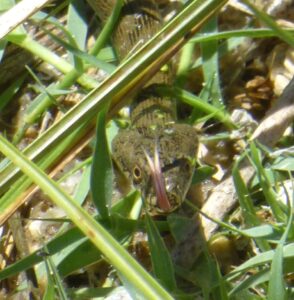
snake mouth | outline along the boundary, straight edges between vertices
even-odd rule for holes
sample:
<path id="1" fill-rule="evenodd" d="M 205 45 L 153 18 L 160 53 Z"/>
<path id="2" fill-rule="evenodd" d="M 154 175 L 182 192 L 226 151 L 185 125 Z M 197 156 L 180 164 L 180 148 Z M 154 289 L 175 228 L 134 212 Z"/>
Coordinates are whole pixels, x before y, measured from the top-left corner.
<path id="1" fill-rule="evenodd" d="M 145 157 L 146 155 L 147 162 L 151 171 L 151 176 L 156 196 L 156 203 L 160 210 L 164 212 L 168 212 L 172 210 L 172 207 L 169 201 L 169 199 L 166 191 L 164 178 L 161 170 L 159 156 L 157 148 L 155 147 L 154 155 L 154 159 L 151 158 L 145 150 L 144 151 Z"/>

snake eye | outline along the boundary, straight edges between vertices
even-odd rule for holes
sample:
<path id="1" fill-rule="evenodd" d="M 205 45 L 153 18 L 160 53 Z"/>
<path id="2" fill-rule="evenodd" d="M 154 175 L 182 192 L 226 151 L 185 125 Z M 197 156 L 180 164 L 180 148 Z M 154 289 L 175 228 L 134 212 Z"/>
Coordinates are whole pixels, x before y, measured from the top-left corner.
<path id="1" fill-rule="evenodd" d="M 141 169 L 137 164 L 133 169 L 133 174 L 134 182 L 136 183 L 140 183 L 142 180 L 142 173 Z"/>

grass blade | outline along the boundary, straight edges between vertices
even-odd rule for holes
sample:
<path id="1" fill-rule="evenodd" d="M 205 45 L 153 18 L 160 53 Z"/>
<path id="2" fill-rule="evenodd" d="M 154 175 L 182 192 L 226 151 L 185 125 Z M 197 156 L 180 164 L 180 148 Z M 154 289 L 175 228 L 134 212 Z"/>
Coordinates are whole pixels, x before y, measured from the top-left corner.
<path id="1" fill-rule="evenodd" d="M 201 43 L 202 61 L 202 66 L 204 77 L 204 82 L 209 83 L 207 82 L 212 82 L 210 89 L 209 101 L 216 107 L 220 108 L 223 106 L 223 102 L 221 93 L 220 88 L 219 67 L 218 60 L 219 59 L 218 54 L 218 44 L 217 40 L 213 40 Z M 217 32 L 217 22 L 216 18 L 213 18 L 204 26 L 203 34 L 206 35 L 206 33 Z"/>
<path id="2" fill-rule="evenodd" d="M 176 283 L 173 266 L 170 255 L 167 248 L 158 231 L 153 221 L 147 213 L 145 218 L 146 222 L 146 226 L 148 235 L 148 240 L 150 248 L 153 271 L 155 275 L 163 285 L 170 291 L 174 291 L 176 288 Z"/>
<path id="3" fill-rule="evenodd" d="M 199 110 L 211 115 L 211 117 L 215 118 L 221 122 L 227 127 L 231 129 L 236 128 L 236 126 L 232 121 L 229 114 L 225 111 L 210 104 L 203 101 L 202 99 L 187 91 L 186 90 L 175 87 L 172 88 L 167 86 L 161 86 L 155 89 L 160 94 L 164 95 L 168 95 L 180 100 L 192 106 L 198 110 Z"/>
<path id="4" fill-rule="evenodd" d="M 65 211 L 67 215 L 79 228 L 109 260 L 133 285 L 146 299 L 172 299 L 172 297 L 160 286 L 158 282 L 147 273 L 130 255 L 124 248 L 120 246 L 116 240 L 97 222 L 84 210 L 77 205 L 73 199 L 60 189 L 58 185 L 47 177 L 45 173 L 43 172 L 13 146 L 0 135 L 0 150 L 5 155 L 33 180 L 33 181 L 37 183 L 55 203 Z"/>
<path id="5" fill-rule="evenodd" d="M 108 208 L 111 206 L 112 196 L 113 174 L 112 163 L 105 130 L 106 119 L 107 107 L 98 114 L 97 123 L 96 137 L 96 141 L 91 172 L 91 189 L 93 200 L 101 216 L 106 219 L 109 217 L 109 213 Z"/>
<path id="6" fill-rule="evenodd" d="M 270 250 L 259 254 L 249 259 L 244 263 L 236 268 L 227 276 L 229 280 L 233 279 L 234 278 L 243 271 L 254 267 L 260 265 L 270 262 L 273 258 L 275 253 L 274 250 Z M 293 260 L 294 252 L 294 243 L 290 243 L 292 244 L 285 245 L 283 248 L 283 255 L 284 259 L 289 259 L 289 261 Z M 293 261 L 292 264 L 293 266 Z"/>
<path id="7" fill-rule="evenodd" d="M 267 175 L 262 165 L 261 159 L 261 155 L 260 151 L 257 147 L 254 142 L 251 142 L 250 147 L 252 155 L 251 157 L 255 167 L 260 184 L 266 200 L 271 207 L 273 214 L 277 220 L 281 221 L 285 221 L 285 216 L 277 200 L 277 196 L 276 192 L 272 188 L 270 180 Z"/>
<path id="8" fill-rule="evenodd" d="M 257 9 L 256 6 L 251 3 L 247 0 L 243 0 L 242 2 L 244 2 L 254 13 L 257 17 L 265 23 L 266 23 L 268 27 L 272 29 L 273 31 L 277 33 L 277 36 L 285 42 L 294 47 L 294 39 L 292 34 L 280 28 L 274 20 L 268 15 L 264 12 Z"/>
<path id="9" fill-rule="evenodd" d="M 286 229 L 284 232 L 282 237 L 279 242 L 275 252 L 271 266 L 269 286 L 268 293 L 268 300 L 281 299 L 286 299 L 286 290 L 285 283 L 283 277 L 283 263 L 284 265 L 283 256 L 283 250 L 288 236 L 291 230 L 293 231 L 294 227 L 293 222 L 293 196 L 292 198 L 292 202 L 289 203 L 289 215 Z"/>

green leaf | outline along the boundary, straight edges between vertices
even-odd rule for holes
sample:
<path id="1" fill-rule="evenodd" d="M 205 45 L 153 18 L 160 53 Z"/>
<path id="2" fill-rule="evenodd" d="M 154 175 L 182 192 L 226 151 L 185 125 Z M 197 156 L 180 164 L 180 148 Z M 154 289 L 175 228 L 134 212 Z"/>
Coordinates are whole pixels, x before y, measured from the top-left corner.
<path id="1" fill-rule="evenodd" d="M 292 199 L 292 203 L 289 204 L 289 215 L 286 229 L 283 234 L 279 242 L 275 252 L 271 266 L 269 286 L 268 293 L 268 300 L 274 300 L 278 298 L 281 299 L 286 299 L 286 291 L 285 284 L 283 276 L 283 255 L 284 246 L 288 237 L 290 231 L 293 230 L 294 225 L 293 224 L 293 219 L 294 217 L 292 212 L 293 208 L 293 197 Z"/>
<path id="2" fill-rule="evenodd" d="M 204 77 L 204 82 L 212 82 L 210 89 L 209 102 L 215 105 L 214 106 L 219 108 L 223 106 L 223 102 L 221 93 L 220 88 L 219 69 L 218 56 L 218 44 L 217 40 L 211 40 L 213 41 L 202 42 L 201 45 L 202 58 L 203 62 L 202 65 Z M 202 31 L 204 34 L 213 32 L 217 32 L 217 19 L 213 18 L 205 25 Z"/>
<path id="3" fill-rule="evenodd" d="M 285 285 L 283 277 L 283 244 L 279 244 L 275 250 L 274 256 L 273 259 L 271 266 L 270 277 L 268 293 L 268 300 L 275 300 L 277 299 L 286 300 L 285 296 L 286 294 Z"/>
<path id="4" fill-rule="evenodd" d="M 50 270 L 47 268 L 46 268 L 47 272 L 47 283 L 46 287 L 42 300 L 50 300 L 55 299 L 55 289 L 53 280 L 51 275 L 50 274 Z M 47 267 L 47 265 L 45 266 Z"/>
<path id="5" fill-rule="evenodd" d="M 231 296 L 237 294 L 241 291 L 247 289 L 256 287 L 257 285 L 266 281 L 268 281 L 269 277 L 269 270 L 267 269 L 265 269 L 260 271 L 255 274 L 250 275 L 249 277 L 244 280 L 243 280 L 236 284 L 229 294 Z"/>
<path id="6" fill-rule="evenodd" d="M 272 167 L 273 169 L 283 171 L 293 171 L 294 169 L 294 157 L 280 157 L 273 163 Z"/>
<path id="7" fill-rule="evenodd" d="M 68 13 L 67 26 L 68 30 L 71 34 L 71 36 L 75 38 L 75 43 L 78 47 L 80 49 L 85 50 L 85 46 L 87 37 L 88 27 L 86 20 L 87 17 L 85 11 L 86 13 L 86 7 L 84 2 L 82 1 L 76 0 L 72 0 L 69 5 L 68 8 Z"/>
<path id="8" fill-rule="evenodd" d="M 57 296 L 50 298 L 51 294 L 52 296 L 53 290 L 52 292 L 53 287 L 56 287 L 56 291 L 58 295 L 58 299 L 62 300 L 66 300 L 68 299 L 59 274 L 50 255 L 46 246 L 45 245 L 44 250 L 42 253 L 40 253 L 43 257 L 46 268 L 48 281 L 48 288 L 46 292 L 49 292 L 46 296 L 48 300 L 51 299 L 55 298 Z"/>
<path id="9" fill-rule="evenodd" d="M 229 300 L 228 292 L 228 288 L 224 279 L 221 273 L 221 271 L 218 264 L 216 264 L 216 273 L 218 277 L 218 281 L 219 285 L 216 290 L 215 292 L 214 290 L 215 299 L 225 300 Z"/>
<path id="10" fill-rule="evenodd" d="M 250 145 L 250 149 L 252 154 L 251 156 L 259 181 L 261 187 L 264 194 L 266 200 L 270 206 L 276 219 L 280 221 L 284 221 L 285 220 L 285 216 L 277 200 L 277 194 L 272 187 L 270 179 L 267 174 L 262 164 L 261 151 L 257 147 L 255 143 L 251 141 Z"/>
<path id="11" fill-rule="evenodd" d="M 114 290 L 114 288 L 88 288 L 82 287 L 84 288 L 74 289 L 68 289 L 68 294 L 70 298 L 70 299 L 77 300 L 84 300 L 100 298 L 104 299 L 108 296 L 109 297 L 110 292 Z"/>
<path id="12" fill-rule="evenodd" d="M 239 171 L 239 167 L 241 162 L 241 159 L 236 161 L 233 167 L 232 173 L 235 187 L 242 210 L 242 212 L 244 215 L 247 225 L 255 226 L 260 224 L 260 220 L 256 217 L 252 199 L 250 195 L 249 191 L 242 178 Z"/>
<path id="13" fill-rule="evenodd" d="M 224 39 L 235 40 L 237 41 L 240 37 L 241 41 L 244 41 L 243 37 L 258 38 L 263 38 L 268 37 L 279 36 L 279 33 L 271 29 L 263 28 L 247 28 L 245 29 L 234 30 L 224 31 L 218 32 L 208 33 L 204 35 L 197 34 L 196 37 L 192 38 L 189 42 L 190 43 L 198 43 L 215 40 L 222 40 Z M 289 32 L 290 34 L 294 32 L 294 30 L 289 28 L 283 28 L 283 31 Z M 233 49 L 241 43 L 237 42 L 233 47 L 229 47 L 229 51 Z"/>
<path id="14" fill-rule="evenodd" d="M 58 266 L 58 271 L 61 276 L 65 277 L 70 274 L 78 270 L 88 266 L 96 262 L 103 257 L 101 257 L 101 252 L 97 250 L 97 248 L 88 240 L 82 240 L 80 244 L 81 245 L 76 245 L 74 249 L 62 260 Z"/>
<path id="15" fill-rule="evenodd" d="M 3 223 L 9 215 L 10 217 L 11 211 L 10 213 L 11 207 L 15 207 L 16 203 L 16 199 L 19 199 L 21 194 L 29 187 L 32 183 L 31 179 L 26 176 L 21 176 L 19 179 L 17 176 L 17 180 L 12 181 L 10 185 L 10 189 L 0 198 L 0 219 Z M 63 154 L 66 149 L 70 148 L 72 144 L 76 141 L 79 136 L 85 135 L 85 128 L 81 127 L 72 132 L 56 145 L 52 151 L 48 151 L 48 149 L 42 157 L 36 160 L 36 164 L 37 162 L 39 167 L 43 170 L 47 168 L 56 158 Z M 5 159 L 0 163 L 1 167 L 5 166 L 8 160 L 9 159 Z M 0 174 L 0 178 L 3 173 L 1 169 Z"/>
<path id="16" fill-rule="evenodd" d="M 243 233 L 247 236 L 253 237 L 254 238 L 258 238 L 270 236 L 274 234 L 275 232 L 272 226 L 268 225 L 262 225 L 260 226 L 254 227 L 247 229 L 243 229 L 242 232 Z"/>
<path id="17" fill-rule="evenodd" d="M 155 89 L 159 94 L 164 95 L 172 96 L 172 97 L 180 100 L 192 106 L 192 107 L 211 115 L 210 117 L 214 118 L 221 122 L 227 127 L 231 129 L 236 128 L 236 126 L 232 121 L 229 114 L 227 112 L 220 108 L 212 105 L 203 101 L 202 99 L 187 91 L 176 87 L 162 86 L 160 86 Z"/>
<path id="18" fill-rule="evenodd" d="M 85 239 L 82 234 L 77 228 L 74 228 L 69 230 L 65 233 L 55 238 L 47 244 L 48 252 L 52 255 L 59 252 L 68 246 L 82 239 Z M 0 271 L 0 280 L 8 278 L 28 269 L 34 265 L 42 261 L 42 257 L 39 254 L 39 250 L 26 257 L 17 261 L 16 263 L 10 265 L 4 269 Z"/>
<path id="19" fill-rule="evenodd" d="M 207 179 L 211 177 L 215 172 L 216 171 L 215 168 L 212 167 L 207 165 L 208 166 L 202 166 L 195 169 L 192 180 L 192 185 L 202 182 Z"/>
<path id="20" fill-rule="evenodd" d="M 82 63 L 83 65 L 82 60 L 83 61 L 94 67 L 96 67 L 103 70 L 109 74 L 110 74 L 116 70 L 115 66 L 109 63 L 100 60 L 94 56 L 83 51 L 77 48 L 74 42 L 70 43 L 63 40 L 57 36 L 53 34 L 48 31 L 44 30 L 49 36 L 59 44 L 63 46 L 69 52 L 74 55 L 74 62 L 75 70 L 82 75 L 83 68 Z M 71 34 L 67 32 L 67 36 Z M 65 31 L 64 28 L 63 31 Z"/>
<path id="21" fill-rule="evenodd" d="M 179 243 L 183 240 L 183 233 L 187 232 L 187 231 L 191 230 L 191 227 L 195 224 L 195 220 L 183 215 L 174 213 L 167 216 L 167 220 L 170 228 L 171 233 L 176 242 Z"/>
<path id="22" fill-rule="evenodd" d="M 108 19 L 103 28 L 92 49 L 90 50 L 90 54 L 95 55 L 97 55 L 108 40 L 109 40 L 114 28 L 119 18 L 121 10 L 123 6 L 123 1 L 121 0 L 117 0 L 113 8 L 112 14 L 111 15 Z M 91 1 L 88 1 L 90 5 L 91 5 Z M 96 7 L 94 4 L 93 8 Z"/>
<path id="23" fill-rule="evenodd" d="M 241 272 L 241 273 L 246 270 L 254 267 L 260 265 L 270 262 L 273 259 L 275 252 L 274 250 L 270 250 L 259 254 L 249 259 L 241 265 L 236 268 L 229 275 L 228 273 L 228 278 L 231 279 L 233 278 Z M 286 245 L 283 248 L 283 257 L 290 260 L 294 258 L 294 243 L 290 243 L 292 244 Z"/>
<path id="24" fill-rule="evenodd" d="M 83 173 L 78 185 L 75 190 L 74 197 L 75 201 L 81 205 L 84 201 L 89 193 L 90 187 L 90 174 L 91 170 L 90 166 L 86 166 L 88 167 L 84 168 Z"/>
<path id="25" fill-rule="evenodd" d="M 257 270 L 257 273 L 253 274 L 252 274 L 247 278 L 244 280 L 238 281 L 238 282 L 229 293 L 230 296 L 234 295 L 238 296 L 239 291 L 244 291 L 245 289 L 254 288 L 259 285 L 269 281 L 270 277 L 270 269 L 266 267 L 267 268 Z M 287 259 L 287 263 L 284 264 L 284 274 L 291 273 L 292 273 L 294 266 L 294 257 L 291 259 Z"/>
<path id="26" fill-rule="evenodd" d="M 148 235 L 148 240 L 150 249 L 153 271 L 155 275 L 163 285 L 170 291 L 175 291 L 176 287 L 175 275 L 170 255 L 166 246 L 160 235 L 158 230 L 153 221 L 147 213 L 145 217 L 146 223 L 146 227 Z"/>
<path id="27" fill-rule="evenodd" d="M 140 197 L 140 193 L 136 190 L 133 190 L 133 191 L 126 195 L 124 198 L 117 202 L 115 204 L 111 209 L 111 215 L 118 214 L 121 216 L 133 219 L 138 219 L 139 215 L 140 217 L 142 202 Z M 138 201 L 140 202 L 139 205 L 135 205 L 139 202 Z M 118 230 L 121 228 L 117 228 Z"/>
<path id="28" fill-rule="evenodd" d="M 113 175 L 112 163 L 105 130 L 106 122 L 107 106 L 98 115 L 97 121 L 96 138 L 96 142 L 93 159 L 91 174 L 91 189 L 93 200 L 102 218 L 109 218 L 109 208 L 111 204 L 112 199 L 112 195 Z"/>

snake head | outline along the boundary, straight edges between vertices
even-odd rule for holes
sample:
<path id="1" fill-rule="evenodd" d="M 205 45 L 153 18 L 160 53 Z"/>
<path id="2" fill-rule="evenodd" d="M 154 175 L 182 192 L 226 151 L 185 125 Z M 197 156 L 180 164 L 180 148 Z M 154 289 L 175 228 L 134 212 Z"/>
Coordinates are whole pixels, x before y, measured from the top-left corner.
<path id="1" fill-rule="evenodd" d="M 171 124 L 154 129 L 146 128 L 140 130 L 136 129 L 130 129 L 121 131 L 114 139 L 112 144 L 113 156 L 116 163 L 126 177 L 130 179 L 135 188 L 140 190 L 148 211 L 154 214 L 163 213 L 168 213 L 179 207 L 185 199 L 188 190 L 190 186 L 194 170 L 195 160 L 198 142 L 197 137 L 197 132 L 192 126 L 184 124 Z"/>

